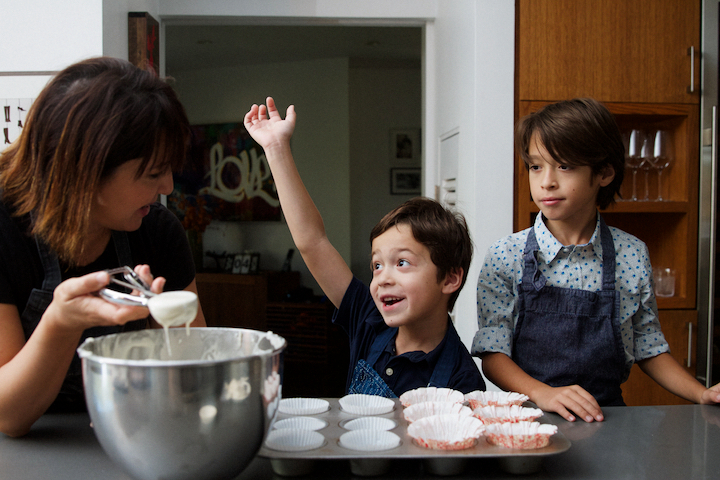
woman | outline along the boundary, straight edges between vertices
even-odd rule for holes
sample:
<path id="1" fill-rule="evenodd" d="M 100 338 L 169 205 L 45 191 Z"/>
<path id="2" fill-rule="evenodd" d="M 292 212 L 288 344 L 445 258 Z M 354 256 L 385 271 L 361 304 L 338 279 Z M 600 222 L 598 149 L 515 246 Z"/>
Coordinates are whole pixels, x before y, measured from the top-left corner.
<path id="1" fill-rule="evenodd" d="M 76 347 L 87 337 L 148 327 L 148 308 L 113 305 L 94 294 L 110 282 L 106 269 L 129 265 L 152 285 L 152 291 L 185 289 L 196 292 L 194 265 L 184 232 L 176 217 L 156 201 L 159 194 L 170 194 L 173 188 L 172 173 L 184 160 L 189 132 L 187 116 L 172 89 L 151 71 L 143 71 L 124 61 L 111 58 L 94 58 L 74 64 L 61 72 L 43 89 L 31 108 L 20 136 L 0 157 L 0 403 L 0 431 L 12 436 L 24 435 L 45 411 L 76 411 L 85 409 L 81 372 Z M 192 326 L 206 326 L 201 308 Z"/>

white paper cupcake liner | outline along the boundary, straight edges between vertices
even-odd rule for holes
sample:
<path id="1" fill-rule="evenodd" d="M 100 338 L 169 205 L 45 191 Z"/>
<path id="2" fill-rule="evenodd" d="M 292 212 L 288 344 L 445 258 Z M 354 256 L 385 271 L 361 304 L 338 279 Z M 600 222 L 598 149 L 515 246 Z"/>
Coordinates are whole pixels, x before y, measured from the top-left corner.
<path id="1" fill-rule="evenodd" d="M 298 397 L 296 398 L 292 398 L 282 399 L 279 404 L 278 411 L 286 414 L 295 415 L 309 415 L 321 413 L 327 411 L 329 408 L 329 402 L 326 400 L 314 398 L 306 398 Z"/>
<path id="2" fill-rule="evenodd" d="M 397 425 L 395 421 L 391 419 L 382 417 L 360 417 L 341 424 L 341 426 L 347 430 L 390 430 L 396 427 Z"/>
<path id="3" fill-rule="evenodd" d="M 457 414 L 469 416 L 473 414 L 472 410 L 470 408 L 459 403 L 454 403 L 443 401 L 432 401 L 413 404 L 404 409 L 403 413 L 405 420 L 411 423 L 425 417 L 434 415 L 449 414 Z"/>
<path id="4" fill-rule="evenodd" d="M 533 422 L 544 414 L 541 409 L 524 407 L 517 405 L 507 405 L 505 406 L 489 406 L 477 408 L 473 412 L 473 416 L 480 419 L 485 425 L 496 423 L 517 423 L 522 421 Z"/>
<path id="5" fill-rule="evenodd" d="M 391 399 L 374 395 L 358 394 L 350 394 L 339 399 L 340 406 L 345 412 L 358 415 L 376 415 L 388 413 L 393 410 L 395 403 Z"/>
<path id="6" fill-rule="evenodd" d="M 547 446 L 550 442 L 550 437 L 558 431 L 557 426 L 549 424 L 541 424 L 538 422 L 520 422 L 516 423 L 504 423 L 487 425 L 485 434 L 489 443 L 509 448 L 526 449 L 535 449 Z"/>
<path id="7" fill-rule="evenodd" d="M 462 392 L 448 388 L 426 387 L 411 390 L 404 393 L 399 397 L 401 404 L 405 407 L 418 403 L 430 401 L 442 401 L 454 403 L 463 403 L 464 399 L 464 396 Z"/>
<path id="8" fill-rule="evenodd" d="M 362 429 L 358 430 L 349 431 L 341 435 L 339 439 L 339 444 L 344 448 L 359 451 L 379 451 L 388 450 L 399 446 L 401 441 L 400 437 L 392 432 L 381 430 L 374 430 Z"/>
<path id="9" fill-rule="evenodd" d="M 265 444 L 269 448 L 275 450 L 287 452 L 293 452 L 310 450 L 318 448 L 324 444 L 325 440 L 324 436 L 318 432 L 310 430 L 288 429 L 279 429 L 269 431 Z"/>
<path id="10" fill-rule="evenodd" d="M 273 426 L 274 429 L 286 429 L 309 430 L 317 431 L 324 428 L 328 425 L 327 421 L 318 418 L 301 416 L 291 417 L 276 421 Z"/>
<path id="11" fill-rule="evenodd" d="M 515 392 L 481 391 L 474 391 L 464 395 L 464 400 L 468 402 L 469 407 L 473 410 L 482 407 L 489 406 L 522 405 L 525 401 L 529 400 L 529 396 Z"/>
<path id="12" fill-rule="evenodd" d="M 459 450 L 469 448 L 475 445 L 477 438 L 483 433 L 484 427 L 481 421 L 472 416 L 457 414 L 446 414 L 425 417 L 418 420 L 409 425 L 407 431 L 417 444 L 427 448 L 445 450 Z"/>

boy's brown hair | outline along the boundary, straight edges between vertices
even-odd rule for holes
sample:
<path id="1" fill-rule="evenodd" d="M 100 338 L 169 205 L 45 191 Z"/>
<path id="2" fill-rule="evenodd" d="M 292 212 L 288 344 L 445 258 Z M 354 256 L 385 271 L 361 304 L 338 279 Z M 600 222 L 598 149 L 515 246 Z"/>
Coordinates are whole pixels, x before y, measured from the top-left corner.
<path id="1" fill-rule="evenodd" d="M 370 242 L 394 226 L 403 224 L 409 226 L 416 241 L 428 248 L 432 261 L 438 269 L 437 276 L 438 282 L 442 281 L 448 273 L 462 269 L 462 281 L 460 287 L 451 294 L 448 303 L 448 311 L 452 310 L 456 300 L 466 280 L 473 253 L 473 246 L 469 234 L 465 218 L 461 214 L 451 212 L 436 201 L 425 197 L 418 197 L 407 201 L 384 216 L 372 230 L 370 236 Z"/>
<path id="2" fill-rule="evenodd" d="M 136 177 L 141 176 L 147 166 L 178 169 L 184 164 L 189 138 L 189 123 L 184 109 L 171 87 L 151 70 L 142 70 L 123 60 L 107 57 L 97 57 L 73 64 L 56 75 L 37 97 L 30 109 L 19 138 L 0 155 L 0 187 L 3 191 L 3 200 L 14 206 L 16 216 L 32 213 L 32 234 L 37 235 L 64 261 L 72 265 L 82 252 L 82 239 L 88 231 L 91 206 L 98 187 L 121 165 L 129 160 L 142 159 Z"/>
<path id="3" fill-rule="evenodd" d="M 581 166 L 590 166 L 594 174 L 602 173 L 608 166 L 613 166 L 615 177 L 609 185 L 599 188 L 596 203 L 602 210 L 615 202 L 614 197 L 618 193 L 624 177 L 625 151 L 620 132 L 614 117 L 605 106 L 591 98 L 578 98 L 548 105 L 539 110 L 524 117 L 517 124 L 515 135 L 515 149 L 528 167 L 530 142 L 533 134 L 537 134 L 540 142 L 557 162 L 568 165 Z"/>

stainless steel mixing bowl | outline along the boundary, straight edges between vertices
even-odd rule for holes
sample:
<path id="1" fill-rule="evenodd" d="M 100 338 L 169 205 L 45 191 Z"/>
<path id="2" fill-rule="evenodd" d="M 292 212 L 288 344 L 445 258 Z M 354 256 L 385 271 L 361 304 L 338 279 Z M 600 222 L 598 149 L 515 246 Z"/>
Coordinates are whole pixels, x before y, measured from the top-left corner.
<path id="1" fill-rule="evenodd" d="M 281 396 L 282 354 L 287 342 L 277 335 L 253 330 L 229 328 L 193 328 L 187 333 L 185 327 L 169 330 L 170 353 L 167 348 L 163 330 L 144 330 L 87 339 L 78 349 L 82 362 L 85 393 L 90 416 L 96 436 L 107 454 L 133 477 L 143 480 L 176 479 L 230 479 L 236 477 L 254 458 L 272 424 Z"/>

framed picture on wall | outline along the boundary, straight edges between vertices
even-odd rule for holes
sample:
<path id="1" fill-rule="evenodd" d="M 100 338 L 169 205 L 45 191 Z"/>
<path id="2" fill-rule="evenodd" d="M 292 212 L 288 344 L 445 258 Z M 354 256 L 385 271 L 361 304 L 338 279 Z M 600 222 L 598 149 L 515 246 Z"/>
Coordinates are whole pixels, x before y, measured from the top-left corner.
<path id="1" fill-rule="evenodd" d="M 151 67 L 157 72 L 159 69 L 159 23 L 147 12 L 128 12 L 128 60 L 133 64 L 141 68 Z"/>
<path id="2" fill-rule="evenodd" d="M 167 198 L 168 208 L 176 214 L 187 230 L 203 231 L 211 220 L 226 221 L 281 221 L 281 210 L 273 179 L 263 150 L 251 137 L 241 122 L 233 123 L 192 125 L 190 151 L 182 170 L 174 174 L 174 191 Z"/>
<path id="3" fill-rule="evenodd" d="M 410 165 L 419 164 L 420 160 L 420 129 L 390 129 L 390 157 L 392 162 L 396 164 L 405 164 Z"/>
<path id="4" fill-rule="evenodd" d="M 421 193 L 421 168 L 391 168 L 391 194 L 398 195 L 413 195 Z"/>

